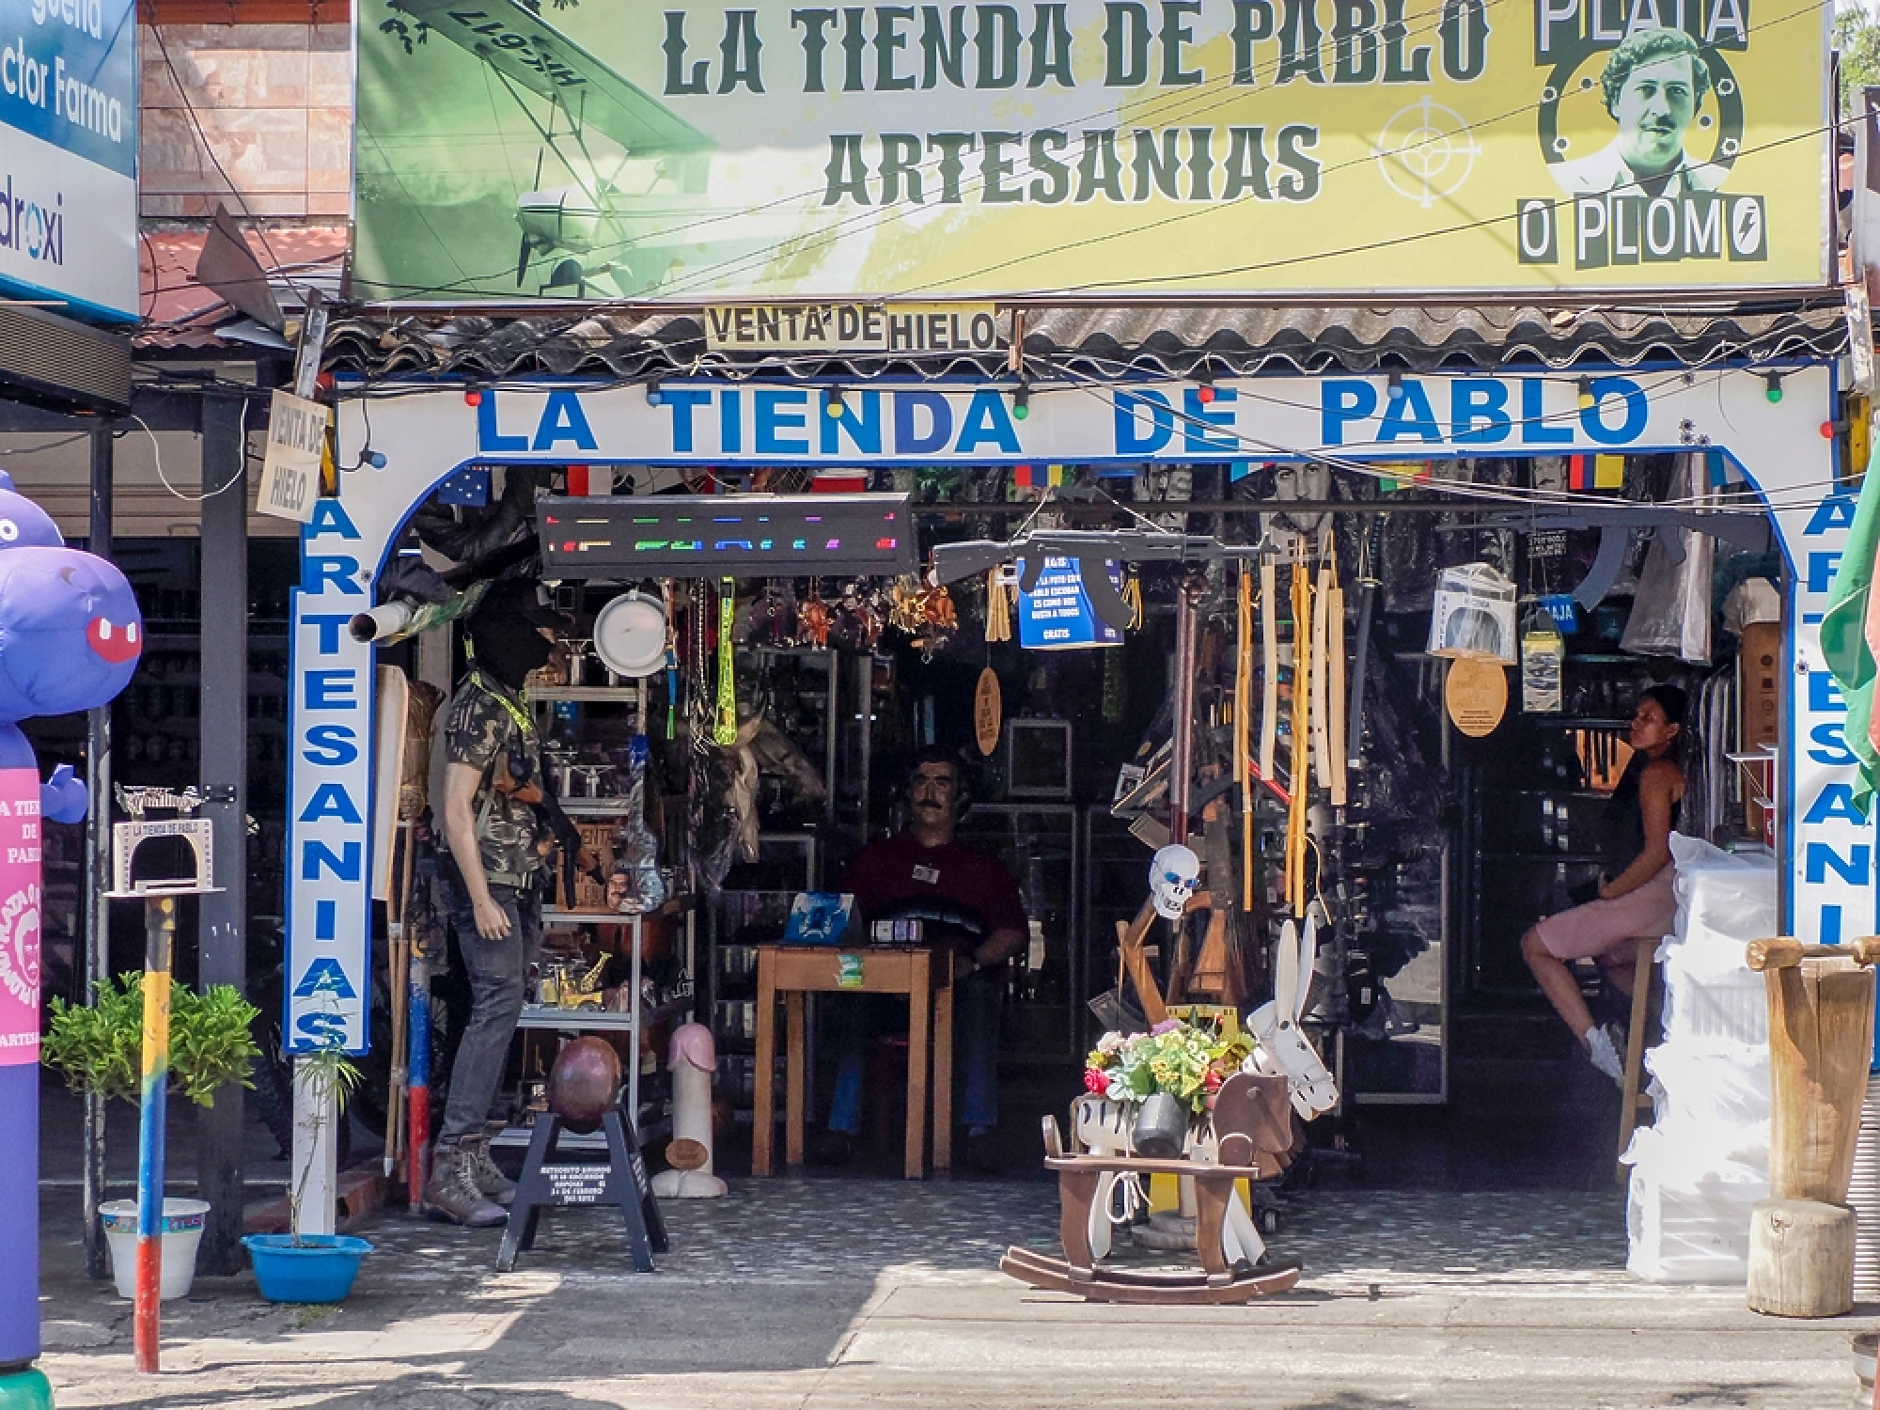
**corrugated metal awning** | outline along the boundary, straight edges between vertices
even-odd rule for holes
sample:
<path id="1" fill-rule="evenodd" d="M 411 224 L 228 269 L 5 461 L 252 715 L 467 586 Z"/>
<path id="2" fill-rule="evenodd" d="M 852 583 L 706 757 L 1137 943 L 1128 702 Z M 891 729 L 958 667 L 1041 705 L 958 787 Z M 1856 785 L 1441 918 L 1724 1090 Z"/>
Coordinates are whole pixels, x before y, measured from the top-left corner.
<path id="1" fill-rule="evenodd" d="M 1846 335 L 1841 301 L 1833 298 L 1771 306 L 1724 305 L 1659 308 L 1420 305 L 1377 306 L 1029 308 L 1024 313 L 1024 351 L 1035 377 L 1054 369 L 1086 376 L 1163 375 L 1472 370 L 1819 360 L 1845 351 Z M 913 357 L 904 354 L 738 353 L 708 351 L 697 313 L 627 311 L 512 316 L 375 313 L 335 320 L 329 334 L 328 367 L 367 376 L 435 376 L 470 379 L 546 374 L 631 380 L 655 376 L 830 378 L 988 376 L 1004 370 L 1004 354 Z M 1009 334 L 1012 313 L 1001 312 L 1002 332 Z"/>

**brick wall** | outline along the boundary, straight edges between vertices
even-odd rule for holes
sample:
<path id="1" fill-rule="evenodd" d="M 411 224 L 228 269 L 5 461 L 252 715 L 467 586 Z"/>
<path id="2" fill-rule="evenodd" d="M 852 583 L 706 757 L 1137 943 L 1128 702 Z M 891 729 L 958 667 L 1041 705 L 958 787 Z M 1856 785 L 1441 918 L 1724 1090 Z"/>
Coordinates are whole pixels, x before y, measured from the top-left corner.
<path id="1" fill-rule="evenodd" d="M 219 198 L 238 216 L 332 219 L 348 214 L 351 172 L 352 72 L 350 25 L 323 19 L 321 23 L 166 23 L 140 34 L 142 71 L 141 202 L 145 218 L 184 219 L 210 216 Z M 159 9 L 157 17 L 166 20 L 174 9 Z M 231 182 L 240 199 L 229 196 Z"/>

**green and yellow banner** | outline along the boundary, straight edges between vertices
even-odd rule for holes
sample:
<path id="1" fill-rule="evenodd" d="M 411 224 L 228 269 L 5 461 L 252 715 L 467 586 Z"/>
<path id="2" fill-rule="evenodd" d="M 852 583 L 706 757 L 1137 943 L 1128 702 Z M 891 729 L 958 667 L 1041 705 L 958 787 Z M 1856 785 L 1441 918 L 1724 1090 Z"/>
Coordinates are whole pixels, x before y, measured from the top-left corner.
<path id="1" fill-rule="evenodd" d="M 359 0 L 356 292 L 368 299 L 656 298 L 688 303 L 869 297 L 918 301 L 1038 293 L 1124 297 L 1800 287 L 1827 283 L 1831 248 L 1829 13 L 1823 0 L 1065 0 L 1059 3 L 661 6 L 636 0 Z"/>

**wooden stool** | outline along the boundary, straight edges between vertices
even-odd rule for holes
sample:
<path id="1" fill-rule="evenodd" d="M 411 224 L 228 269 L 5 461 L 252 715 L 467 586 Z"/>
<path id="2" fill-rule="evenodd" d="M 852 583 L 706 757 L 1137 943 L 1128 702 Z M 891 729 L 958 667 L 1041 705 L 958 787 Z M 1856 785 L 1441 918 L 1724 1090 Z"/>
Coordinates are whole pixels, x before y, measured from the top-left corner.
<path id="1" fill-rule="evenodd" d="M 565 1130 L 562 1118 L 549 1111 L 536 1116 L 528 1151 L 498 1253 L 497 1272 L 511 1272 L 519 1252 L 532 1249 L 541 1211 L 550 1208 L 615 1206 L 625 1221 L 631 1255 L 637 1270 L 646 1274 L 655 1271 L 654 1254 L 669 1251 L 668 1237 L 646 1168 L 634 1125 L 617 1106 L 604 1113 L 602 1124 L 609 1156 L 605 1163 L 558 1163 L 554 1160 Z"/>
<path id="2" fill-rule="evenodd" d="M 1648 1017 L 1650 986 L 1661 939 L 1640 937 L 1636 941 L 1634 986 L 1623 1076 L 1618 1155 L 1623 1156 L 1631 1141 L 1640 1109 L 1651 1109 L 1651 1096 L 1640 1091 L 1645 1029 Z M 1616 1182 L 1624 1184 L 1628 1177 L 1628 1167 L 1620 1162 L 1616 1167 Z"/>

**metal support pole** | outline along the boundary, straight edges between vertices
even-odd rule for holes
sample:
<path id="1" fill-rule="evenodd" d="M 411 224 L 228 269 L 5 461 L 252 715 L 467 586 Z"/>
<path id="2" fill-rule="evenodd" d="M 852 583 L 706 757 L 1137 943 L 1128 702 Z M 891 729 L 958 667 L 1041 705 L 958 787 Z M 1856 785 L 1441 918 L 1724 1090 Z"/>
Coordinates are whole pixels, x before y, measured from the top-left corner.
<path id="1" fill-rule="evenodd" d="M 837 810 L 841 712 L 840 656 L 836 650 L 826 648 L 822 654 L 822 663 L 826 674 L 825 709 L 824 767 L 825 797 L 823 807 L 824 834 L 822 840 L 823 850 L 833 846 L 837 838 L 838 814 Z M 811 877 L 811 885 L 820 889 L 823 880 L 820 868 Z"/>
<path id="2" fill-rule="evenodd" d="M 871 648 L 860 653 L 856 662 L 856 681 L 858 688 L 857 726 L 859 731 L 857 752 L 857 776 L 852 785 L 859 802 L 858 842 L 864 846 L 871 840 L 872 774 L 872 733 L 874 656 Z"/>
<path id="3" fill-rule="evenodd" d="M 632 1047 L 627 1076 L 627 1104 L 636 1140 L 642 1128 L 640 1113 L 641 1047 L 643 1025 L 643 1012 L 641 1004 L 642 964 L 644 916 L 636 914 L 631 917 L 629 925 L 632 942 L 630 980 L 632 997 L 629 1012 L 634 1018 L 631 1027 Z"/>
<path id="4" fill-rule="evenodd" d="M 85 850 L 85 952 L 81 970 L 85 983 L 84 1003 L 94 1003 L 96 989 L 110 980 L 110 913 L 105 897 L 112 873 L 111 845 L 112 769 L 111 704 L 88 711 L 86 749 L 88 796 Z M 98 1209 L 105 1198 L 106 1099 L 89 1090 L 84 1097 L 82 1188 L 83 1237 L 86 1273 L 93 1279 L 104 1279 L 109 1274 L 108 1253 Z M 113 495 L 114 443 L 112 425 L 100 419 L 90 430 L 90 499 L 87 544 L 90 553 L 109 561 L 113 555 Z"/>
<path id="5" fill-rule="evenodd" d="M 1196 623 L 1189 585 L 1184 583 L 1177 594 L 1175 620 L 1176 645 L 1172 703 L 1172 745 L 1169 780 L 1171 840 L 1176 843 L 1185 843 L 1188 836 L 1193 763 L 1192 736 L 1193 727 Z"/>
<path id="6" fill-rule="evenodd" d="M 134 1313 L 134 1358 L 137 1371 L 151 1374 L 159 1371 L 159 1318 L 162 1265 L 162 1233 L 166 1156 L 166 1106 L 169 1069 L 170 990 L 176 901 L 171 896 L 146 899 L 146 962 L 142 984 L 143 1014 L 138 1223 Z"/>
<path id="7" fill-rule="evenodd" d="M 212 823 L 219 891 L 200 898 L 200 985 L 227 984 L 246 994 L 246 795 L 248 644 L 247 505 L 242 401 L 239 397 L 210 394 L 204 401 L 202 444 L 201 780 L 206 799 L 202 814 Z M 244 1208 L 243 1091 L 231 1083 L 199 1117 L 198 1196 L 211 1205 L 198 1260 L 204 1272 L 226 1275 L 240 1271 Z"/>

